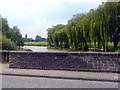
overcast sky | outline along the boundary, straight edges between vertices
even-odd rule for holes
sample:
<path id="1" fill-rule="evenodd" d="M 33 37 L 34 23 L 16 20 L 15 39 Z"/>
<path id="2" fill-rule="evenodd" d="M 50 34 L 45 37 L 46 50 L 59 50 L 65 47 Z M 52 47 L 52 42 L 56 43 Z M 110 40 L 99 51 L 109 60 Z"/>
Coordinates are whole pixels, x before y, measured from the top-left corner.
<path id="1" fill-rule="evenodd" d="M 8 22 L 11 28 L 12 27 L 15 25 L 19 28 L 24 38 L 25 34 L 28 34 L 29 39 L 30 37 L 35 38 L 36 35 L 39 35 L 46 38 L 47 36 L 47 32 L 46 30 L 53 25 L 62 24 L 67 24 L 67 21 L 71 19 L 74 14 L 78 13 L 82 13 L 87 12 L 91 9 L 93 9 L 97 8 L 98 5 L 102 4 L 102 1 L 104 0 L 0 0 L 0 15 L 1 13 L 2 17 L 7 18 Z"/>

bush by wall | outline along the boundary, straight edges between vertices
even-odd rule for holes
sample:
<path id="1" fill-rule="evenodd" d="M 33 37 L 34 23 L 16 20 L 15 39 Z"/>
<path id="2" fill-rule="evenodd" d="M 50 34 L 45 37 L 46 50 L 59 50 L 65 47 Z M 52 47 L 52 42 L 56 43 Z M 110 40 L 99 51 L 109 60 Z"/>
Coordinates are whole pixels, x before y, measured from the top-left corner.
<path id="1" fill-rule="evenodd" d="M 17 45 L 9 39 L 6 38 L 6 36 L 2 36 L 2 50 L 19 50 L 19 46 L 18 48 Z"/>

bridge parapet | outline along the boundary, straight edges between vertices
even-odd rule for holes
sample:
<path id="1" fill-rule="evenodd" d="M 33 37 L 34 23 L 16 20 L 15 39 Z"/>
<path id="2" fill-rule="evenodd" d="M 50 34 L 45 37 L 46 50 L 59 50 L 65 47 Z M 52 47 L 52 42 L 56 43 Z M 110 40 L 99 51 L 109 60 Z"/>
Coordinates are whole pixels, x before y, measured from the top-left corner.
<path id="1" fill-rule="evenodd" d="M 120 53 L 118 52 L 81 52 L 77 53 L 69 52 L 59 52 L 61 53 L 55 52 L 26 52 L 16 51 L 12 51 L 10 52 L 9 53 L 9 67 L 12 68 L 32 69 L 37 69 L 54 70 L 65 70 L 82 71 L 89 71 L 106 72 L 119 72 L 120 60 Z"/>
<path id="2" fill-rule="evenodd" d="M 8 63 L 9 61 L 9 57 L 10 51 L 7 51 L 3 50 L 1 51 L 0 52 L 0 62 L 4 63 Z"/>
<path id="3" fill-rule="evenodd" d="M 0 51 L 0 56 L 2 55 L 1 61 L 4 63 L 8 63 L 9 61 L 9 67 L 12 68 L 32 69 L 39 69 L 56 70 L 65 70 L 82 71 L 91 71 L 108 72 L 119 72 L 120 62 L 120 52 L 81 52 L 77 53 L 73 52 L 40 52 L 35 52 L 17 51 Z"/>

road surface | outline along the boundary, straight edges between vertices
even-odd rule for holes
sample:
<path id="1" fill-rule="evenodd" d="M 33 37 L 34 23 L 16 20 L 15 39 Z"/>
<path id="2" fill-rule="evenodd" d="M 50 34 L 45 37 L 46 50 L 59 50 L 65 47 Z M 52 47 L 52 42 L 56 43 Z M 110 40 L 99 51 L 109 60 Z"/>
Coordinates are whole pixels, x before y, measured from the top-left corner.
<path id="1" fill-rule="evenodd" d="M 32 77 L 16 76 L 10 76 L 2 75 L 2 88 L 118 88 L 118 83 L 114 82 L 110 82 L 94 81 L 89 81 L 77 80 L 73 80 L 59 79 L 43 78 L 36 77 Z"/>

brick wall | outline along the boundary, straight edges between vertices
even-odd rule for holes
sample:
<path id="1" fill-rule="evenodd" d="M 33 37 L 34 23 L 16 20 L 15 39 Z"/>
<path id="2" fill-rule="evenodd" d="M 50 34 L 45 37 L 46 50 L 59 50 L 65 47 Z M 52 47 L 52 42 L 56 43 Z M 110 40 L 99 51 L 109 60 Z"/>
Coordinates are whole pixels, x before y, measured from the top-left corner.
<path id="1" fill-rule="evenodd" d="M 119 72 L 120 60 L 120 53 L 113 53 L 99 52 L 95 52 L 87 53 L 89 52 L 73 53 L 58 53 L 44 52 L 46 53 L 40 52 L 10 52 L 10 56 L 9 65 L 10 68 L 21 68 L 26 69 L 24 68 L 39 69 L 56 70 L 66 70 L 83 71 L 97 71 L 114 72 Z"/>

